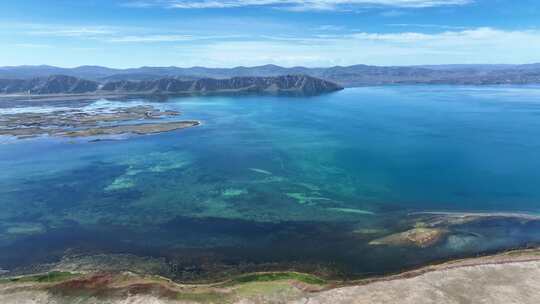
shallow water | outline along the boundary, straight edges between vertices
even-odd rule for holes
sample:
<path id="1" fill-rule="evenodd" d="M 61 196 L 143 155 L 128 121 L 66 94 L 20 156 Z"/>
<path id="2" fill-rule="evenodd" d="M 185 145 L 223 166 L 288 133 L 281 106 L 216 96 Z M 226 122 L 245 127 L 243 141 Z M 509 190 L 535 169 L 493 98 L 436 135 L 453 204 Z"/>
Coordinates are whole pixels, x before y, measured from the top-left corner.
<path id="1" fill-rule="evenodd" d="M 391 272 L 442 259 L 534 244 L 540 240 L 540 223 L 515 220 L 489 221 L 465 225 L 438 246 L 424 248 L 368 245 L 373 238 L 409 229 L 408 213 L 429 211 L 482 212 L 523 212 L 537 214 L 540 210 L 540 87 L 491 87 L 401 86 L 349 89 L 333 94 L 307 98 L 257 96 L 176 98 L 161 102 L 142 100 L 39 104 L 8 104 L 18 109 L 0 108 L 0 113 L 32 111 L 45 112 L 57 107 L 79 106 L 87 110 L 149 103 L 161 109 L 180 110 L 184 119 L 200 119 L 204 124 L 195 128 L 148 136 L 137 136 L 122 140 L 97 141 L 50 138 L 23 140 L 0 139 L 0 258 L 0 269 L 9 269 L 53 261 L 68 253 L 131 253 L 165 258 L 176 265 L 178 279 L 189 279 L 239 271 L 291 268 L 347 278 Z"/>

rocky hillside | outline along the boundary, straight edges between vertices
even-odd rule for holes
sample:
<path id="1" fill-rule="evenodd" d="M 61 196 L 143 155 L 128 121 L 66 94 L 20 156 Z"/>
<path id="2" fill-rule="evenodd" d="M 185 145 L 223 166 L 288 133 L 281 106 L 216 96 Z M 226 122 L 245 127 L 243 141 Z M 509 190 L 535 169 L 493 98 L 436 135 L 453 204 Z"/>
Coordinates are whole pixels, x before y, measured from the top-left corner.
<path id="1" fill-rule="evenodd" d="M 510 65 L 442 65 L 420 66 L 373 66 L 361 65 L 339 66 L 322 68 L 294 67 L 283 67 L 275 65 L 267 65 L 251 67 L 219 68 L 195 67 L 188 68 L 172 67 L 147 67 L 124 69 L 114 69 L 96 66 L 83 66 L 75 68 L 61 68 L 50 66 L 34 66 L 0 67 L 0 79 L 31 79 L 35 77 L 46 77 L 52 75 L 66 75 L 100 82 L 115 81 L 147 81 L 171 78 L 182 80 L 211 79 L 226 79 L 236 77 L 277 77 L 283 75 L 307 75 L 333 82 L 346 87 L 393 84 L 457 84 L 461 85 L 530 84 L 540 84 L 540 64 Z"/>
<path id="2" fill-rule="evenodd" d="M 38 78 L 27 80 L 20 80 L 0 79 L 0 93 L 7 94 L 25 93 L 26 94 L 75 94 L 93 92 L 97 90 L 100 84 L 94 81 L 85 80 L 74 77 L 60 75 L 43 78 Z"/>
<path id="3" fill-rule="evenodd" d="M 86 80 L 70 76 L 56 75 L 48 77 L 36 78 L 28 80 L 10 79 L 0 80 L 0 94 L 25 94 L 32 95 L 55 94 L 115 94 L 161 94 L 165 95 L 182 94 L 239 93 L 295 94 L 306 95 L 315 95 L 340 90 L 343 88 L 335 83 L 304 75 L 291 75 L 272 77 L 236 77 L 228 79 L 217 79 L 207 78 L 192 80 L 183 80 L 175 78 L 163 78 L 155 80 L 129 81 L 130 80 L 110 81 L 102 83 L 97 81 Z"/>

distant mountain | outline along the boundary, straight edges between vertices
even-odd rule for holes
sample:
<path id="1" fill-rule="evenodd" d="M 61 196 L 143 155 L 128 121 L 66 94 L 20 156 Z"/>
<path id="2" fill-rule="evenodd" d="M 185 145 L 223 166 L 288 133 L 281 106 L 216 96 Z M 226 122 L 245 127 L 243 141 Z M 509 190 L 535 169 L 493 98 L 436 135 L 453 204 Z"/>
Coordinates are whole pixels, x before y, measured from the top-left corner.
<path id="1" fill-rule="evenodd" d="M 193 67 L 189 68 L 169 67 L 146 67 L 126 69 L 113 69 L 97 66 L 85 66 L 74 68 L 61 68 L 50 66 L 34 66 L 0 67 L 0 79 L 30 79 L 55 75 L 65 75 L 102 82 L 107 81 L 144 81 L 157 80 L 163 78 L 172 78 L 180 80 L 193 80 L 205 78 L 224 79 L 236 77 L 271 77 L 302 74 L 334 82 L 347 87 L 374 85 L 399 84 L 454 84 L 471 85 L 494 84 L 533 84 L 540 83 L 540 64 L 512 65 L 490 65 L 460 64 L 454 65 L 396 66 L 387 67 L 363 65 L 339 66 L 324 68 L 317 68 L 295 67 L 287 68 L 274 65 L 267 65 L 251 67 L 219 68 Z"/>
<path id="2" fill-rule="evenodd" d="M 45 94 L 79 94 L 97 91 L 99 87 L 99 83 L 70 76 L 60 75 L 31 79 L 30 80 L 8 79 L 0 79 L 0 93 L 5 94 L 13 94 L 20 93 L 40 95 Z"/>
<path id="3" fill-rule="evenodd" d="M 540 83 L 540 68 L 533 65 L 519 66 L 510 66 L 504 67 L 500 66 L 474 65 L 450 66 L 432 66 L 424 67 L 420 66 L 404 67 L 383 67 L 360 65 L 345 67 L 334 67 L 325 69 L 312 73 L 307 74 L 338 83 L 348 87 L 371 85 L 402 84 L 444 84 L 467 85 L 523 84 L 529 84 Z"/>
<path id="4" fill-rule="evenodd" d="M 124 80 L 129 81 L 142 81 L 155 80 L 163 78 L 172 78 L 180 80 L 194 80 L 201 79 L 201 77 L 189 76 L 165 76 L 157 74 L 133 73 L 124 73 L 120 74 L 116 74 L 109 76 L 99 78 L 98 81 L 103 82 L 116 81 L 120 81 Z"/>
<path id="5" fill-rule="evenodd" d="M 101 82 L 90 80 L 86 80 L 72 76 L 60 75 L 30 79 L 8 79 L 0 80 L 0 94 L 44 95 L 49 94 L 88 94 L 103 95 L 114 94 L 129 95 L 133 94 L 140 95 L 198 94 L 229 93 L 257 93 L 280 94 L 315 95 L 340 90 L 343 88 L 335 83 L 304 75 L 291 75 L 272 77 L 235 77 L 227 79 L 219 79 L 205 78 L 193 80 L 182 80 L 175 78 L 163 78 L 155 80 L 131 81 L 126 80 Z"/>
<path id="6" fill-rule="evenodd" d="M 123 72 L 123 70 L 112 69 L 98 66 L 82 66 L 74 68 L 63 68 L 44 65 L 38 66 L 24 66 L 0 67 L 0 79 L 31 79 L 39 77 L 46 77 L 54 75 L 64 75 L 94 80 Z"/>

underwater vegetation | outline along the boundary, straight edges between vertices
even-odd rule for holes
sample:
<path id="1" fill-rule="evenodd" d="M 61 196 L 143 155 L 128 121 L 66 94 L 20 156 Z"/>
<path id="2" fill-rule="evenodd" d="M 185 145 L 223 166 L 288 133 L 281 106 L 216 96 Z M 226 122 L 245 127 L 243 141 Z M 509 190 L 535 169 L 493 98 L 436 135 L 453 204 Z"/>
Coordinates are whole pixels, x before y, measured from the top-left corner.
<path id="1" fill-rule="evenodd" d="M 535 181 L 540 177 L 540 139 L 529 135 L 540 132 L 540 124 L 534 112 L 540 109 L 527 94 L 514 95 L 488 88 L 403 87 L 361 88 L 307 99 L 296 97 L 212 97 L 174 98 L 158 102 L 149 100 L 92 102 L 79 105 L 62 103 L 62 107 L 113 108 L 138 106 L 159 109 L 161 113 L 181 113 L 186 120 L 201 119 L 204 123 L 196 128 L 135 137 L 94 141 L 47 137 L 0 143 L 0 268 L 4 276 L 31 272 L 34 266 L 44 270 L 68 257 L 123 254 L 159 259 L 161 265 L 150 272 L 180 281 L 217 281 L 251 272 L 278 273 L 289 271 L 314 274 L 323 279 L 354 279 L 395 272 L 438 261 L 508 249 L 533 246 L 539 242 L 537 212 L 540 192 Z M 262 281 L 283 278 L 281 273 L 251 278 Z M 54 105 L 42 104 L 40 110 L 54 112 Z M 27 105 L 18 105 L 17 111 L 22 112 Z M 523 121 L 518 125 L 508 123 L 515 120 Z M 126 262 L 126 271 L 135 266 Z M 301 281 L 310 277 L 295 277 Z"/>

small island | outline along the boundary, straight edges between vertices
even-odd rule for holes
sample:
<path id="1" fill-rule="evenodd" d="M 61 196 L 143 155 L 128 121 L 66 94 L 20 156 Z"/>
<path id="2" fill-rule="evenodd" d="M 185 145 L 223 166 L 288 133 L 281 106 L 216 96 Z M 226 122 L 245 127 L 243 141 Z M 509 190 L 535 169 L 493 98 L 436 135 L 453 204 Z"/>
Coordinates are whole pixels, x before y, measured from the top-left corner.
<path id="1" fill-rule="evenodd" d="M 200 125 L 199 121 L 190 120 L 186 121 L 170 120 L 181 113 L 174 111 L 161 111 L 151 106 L 139 106 L 116 108 L 103 108 L 92 111 L 84 111 L 76 108 L 40 113 L 25 113 L 7 114 L 0 116 L 0 135 L 13 136 L 20 139 L 46 135 L 51 136 L 74 137 L 89 137 L 128 134 L 135 134 L 139 135 L 152 134 L 177 130 Z"/>

